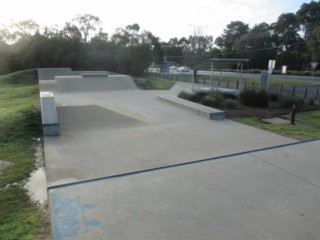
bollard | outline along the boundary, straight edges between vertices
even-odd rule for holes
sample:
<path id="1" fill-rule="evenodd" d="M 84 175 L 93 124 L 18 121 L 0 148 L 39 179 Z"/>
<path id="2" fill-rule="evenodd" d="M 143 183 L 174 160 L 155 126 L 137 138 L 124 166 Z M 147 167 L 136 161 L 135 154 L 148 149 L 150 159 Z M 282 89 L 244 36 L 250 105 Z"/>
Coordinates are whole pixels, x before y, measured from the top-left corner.
<path id="1" fill-rule="evenodd" d="M 295 105 L 293 105 L 291 113 L 291 124 L 294 125 L 295 123 L 295 119 L 296 109 Z"/>

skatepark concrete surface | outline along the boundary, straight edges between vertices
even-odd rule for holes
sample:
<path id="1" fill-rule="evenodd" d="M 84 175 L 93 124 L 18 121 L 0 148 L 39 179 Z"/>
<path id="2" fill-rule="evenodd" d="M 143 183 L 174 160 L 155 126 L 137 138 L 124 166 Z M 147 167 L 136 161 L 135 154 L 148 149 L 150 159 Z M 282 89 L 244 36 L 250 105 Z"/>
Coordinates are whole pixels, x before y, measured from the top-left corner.
<path id="1" fill-rule="evenodd" d="M 95 86 L 83 87 L 78 91 L 73 91 L 72 86 L 79 82 L 70 83 L 66 89 L 57 87 L 57 82 L 67 78 L 50 73 L 55 79 L 40 79 L 40 89 L 54 92 L 60 124 L 60 136 L 45 137 L 44 146 L 53 239 L 291 239 L 320 239 L 320 183 L 319 166 L 320 140 L 301 142 L 227 120 L 210 120 L 202 118 L 188 111 L 158 100 L 157 96 L 163 94 L 171 94 L 175 96 L 186 84 L 178 84 L 169 91 L 138 91 L 130 77 L 116 75 L 118 83 L 108 77 L 95 81 Z M 105 91 L 98 87 L 109 85 Z M 109 79 L 110 83 L 100 83 Z"/>

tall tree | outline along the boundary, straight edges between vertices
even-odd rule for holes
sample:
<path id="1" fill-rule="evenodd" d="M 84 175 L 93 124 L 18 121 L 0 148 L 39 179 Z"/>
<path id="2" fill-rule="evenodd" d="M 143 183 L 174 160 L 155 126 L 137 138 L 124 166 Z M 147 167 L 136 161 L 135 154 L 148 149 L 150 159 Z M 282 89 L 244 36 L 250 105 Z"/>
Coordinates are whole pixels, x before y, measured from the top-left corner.
<path id="1" fill-rule="evenodd" d="M 234 44 L 235 49 L 238 53 L 238 56 L 242 58 L 246 58 L 250 59 L 249 64 L 251 68 L 258 68 L 263 69 L 267 67 L 268 61 L 270 59 L 274 59 L 276 56 L 276 49 L 274 48 L 275 44 L 275 40 L 272 34 L 272 26 L 266 23 L 261 23 L 254 26 L 248 33 L 241 36 Z"/>
<path id="2" fill-rule="evenodd" d="M 90 40 L 88 39 L 90 35 L 91 34 L 97 31 L 97 29 L 101 24 L 100 18 L 96 16 L 94 16 L 90 14 L 86 14 L 82 15 L 78 15 L 72 20 L 73 24 L 77 26 L 81 33 L 83 41 L 86 43 Z"/>
<path id="3" fill-rule="evenodd" d="M 314 61 L 319 61 L 320 59 L 320 26 L 318 26 L 314 28 L 313 29 L 309 34 L 307 44 L 311 56 L 311 60 Z"/>
<path id="4" fill-rule="evenodd" d="M 320 31 L 319 33 L 320 13 L 320 1 L 316 2 L 317 1 L 312 1 L 309 3 L 304 3 L 297 12 L 296 15 L 302 31 L 304 32 L 304 39 L 307 44 L 304 50 L 301 54 L 305 61 L 305 66 L 309 65 L 309 61 L 320 61 L 320 51 L 319 46 L 320 42 L 319 37 Z"/>
<path id="5" fill-rule="evenodd" d="M 300 25 L 301 25 L 301 29 L 304 33 L 306 39 L 308 39 L 309 34 L 319 25 L 320 19 L 320 1 L 316 2 L 317 1 L 312 1 L 309 3 L 304 3 L 296 13 L 297 19 Z"/>
<path id="6" fill-rule="evenodd" d="M 301 52 L 303 41 L 298 33 L 299 29 L 299 24 L 296 15 L 292 13 L 284 13 L 279 16 L 277 21 L 274 26 L 274 32 L 277 37 L 278 54 L 277 59 L 277 63 L 279 67 L 282 65 L 287 65 L 290 69 L 295 69 L 302 66 Z"/>
<path id="7" fill-rule="evenodd" d="M 224 29 L 224 33 L 219 37 L 215 40 L 215 44 L 222 49 L 224 54 L 229 57 L 235 57 L 238 55 L 234 54 L 236 50 L 234 45 L 237 39 L 238 39 L 243 35 L 248 33 L 249 32 L 249 28 L 248 24 L 246 24 L 240 21 L 233 21 L 229 24 L 228 24 L 226 29 Z"/>

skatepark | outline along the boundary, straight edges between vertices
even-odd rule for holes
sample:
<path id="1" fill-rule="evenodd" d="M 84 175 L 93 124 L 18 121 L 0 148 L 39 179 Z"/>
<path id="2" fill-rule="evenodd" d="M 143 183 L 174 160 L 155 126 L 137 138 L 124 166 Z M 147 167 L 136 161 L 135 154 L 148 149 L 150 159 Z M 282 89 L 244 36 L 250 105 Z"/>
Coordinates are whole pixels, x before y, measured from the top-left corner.
<path id="1" fill-rule="evenodd" d="M 54 123 L 58 128 L 56 134 L 45 136 L 44 141 L 45 162 L 53 239 L 289 239 L 318 239 L 320 235 L 320 209 L 319 140 L 301 142 L 248 126 L 243 125 L 225 118 L 209 118 L 200 113 L 209 109 L 194 109 L 198 106 L 191 106 L 192 110 L 162 100 L 161 97 L 174 99 L 185 85 L 176 84 L 170 91 L 146 91 L 138 90 L 130 76 L 116 75 L 101 71 L 97 72 L 82 72 L 65 69 L 38 69 L 40 92 L 47 92 L 54 101 Z"/>

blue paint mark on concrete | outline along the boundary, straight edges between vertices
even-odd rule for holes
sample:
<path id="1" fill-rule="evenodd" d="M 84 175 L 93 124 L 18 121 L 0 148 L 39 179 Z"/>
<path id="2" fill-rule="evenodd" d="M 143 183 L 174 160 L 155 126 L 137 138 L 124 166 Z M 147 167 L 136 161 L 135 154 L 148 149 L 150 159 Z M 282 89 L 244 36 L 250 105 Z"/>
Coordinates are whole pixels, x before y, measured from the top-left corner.
<path id="1" fill-rule="evenodd" d="M 87 211 L 92 210 L 96 208 L 96 206 L 92 204 L 82 203 L 79 197 L 62 196 L 62 195 L 56 192 L 52 192 L 52 221 L 53 239 L 58 240 L 69 239 L 79 234 L 87 233 L 90 228 L 100 226 L 100 221 L 96 219 L 87 219 Z"/>

